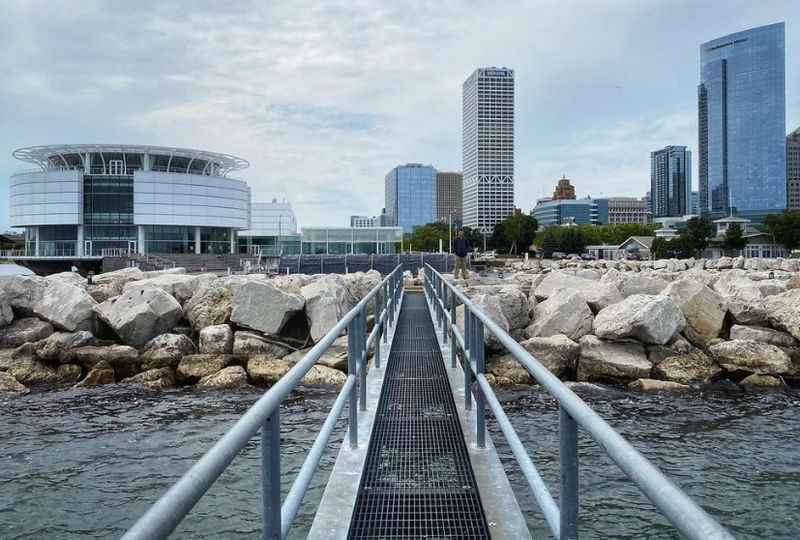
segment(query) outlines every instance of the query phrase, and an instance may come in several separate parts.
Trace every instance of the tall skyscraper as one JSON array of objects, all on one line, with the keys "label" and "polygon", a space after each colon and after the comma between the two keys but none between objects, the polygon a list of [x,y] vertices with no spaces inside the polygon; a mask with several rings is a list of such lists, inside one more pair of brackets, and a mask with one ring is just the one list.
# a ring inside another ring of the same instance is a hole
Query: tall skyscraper
[{"label": "tall skyscraper", "polygon": [[385,177],[385,207],[387,216],[392,225],[402,227],[404,233],[411,233],[414,227],[434,222],[436,215],[436,171],[433,166],[414,163],[399,165],[391,170]]},{"label": "tall skyscraper", "polygon": [[463,170],[464,184],[463,201],[464,225],[490,233],[496,224],[513,213],[514,207],[514,70],[506,68],[489,67],[476,69],[463,84]]},{"label": "tall skyscraper", "polygon": [[786,166],[787,188],[787,209],[794,211],[800,211],[800,127],[786,137]]},{"label": "tall skyscraper", "polygon": [[461,173],[457,172],[437,172],[436,177],[436,220],[446,223],[451,222],[457,224],[462,224],[463,204],[463,178]]},{"label": "tall skyscraper", "polygon": [[651,152],[651,209],[653,217],[678,217],[691,213],[691,153],[686,146],[667,146],[663,149]]},{"label": "tall skyscraper", "polygon": [[785,50],[784,23],[779,23],[746,30],[716,39],[700,45],[701,80],[698,89],[700,211],[709,209],[714,216],[723,216],[732,213],[759,221],[765,214],[783,211],[786,205],[785,131]]}]

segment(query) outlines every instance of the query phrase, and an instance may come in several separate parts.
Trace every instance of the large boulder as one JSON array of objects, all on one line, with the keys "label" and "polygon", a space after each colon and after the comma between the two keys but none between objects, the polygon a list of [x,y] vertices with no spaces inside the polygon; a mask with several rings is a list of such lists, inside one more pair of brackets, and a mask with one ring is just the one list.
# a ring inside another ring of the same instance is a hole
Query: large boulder
[{"label": "large boulder", "polygon": [[186,316],[193,328],[198,331],[208,326],[228,323],[230,319],[233,293],[231,288],[214,281],[200,288],[184,305]]},{"label": "large boulder", "polygon": [[20,383],[10,374],[0,370],[0,397],[4,394],[8,394],[23,395],[28,393],[29,389],[24,385]]},{"label": "large boulder", "polygon": [[142,349],[140,358],[142,363],[141,370],[149,370],[167,367],[174,369],[184,356],[193,354],[196,352],[194,344],[187,336],[180,334],[162,334],[148,341]]},{"label": "large boulder", "polygon": [[135,346],[143,345],[156,336],[170,332],[182,317],[183,312],[179,303],[170,295],[157,287],[148,286],[129,289],[125,294],[95,306],[94,309],[98,316],[111,327],[124,343]]},{"label": "large boulder", "polygon": [[241,286],[235,291],[232,302],[232,311],[230,320],[238,325],[268,334],[279,334],[290,319],[298,312],[303,309],[305,302],[303,297],[299,295],[285,292],[275,287],[270,282],[249,282]]},{"label": "large boulder", "polygon": [[235,388],[247,385],[247,374],[244,368],[238,365],[224,368],[215,373],[202,378],[196,385],[199,388]]},{"label": "large boulder", "polygon": [[182,305],[191,298],[198,289],[201,288],[201,283],[206,284],[217,277],[212,274],[193,275],[185,274],[162,274],[153,277],[149,277],[145,279],[126,283],[123,288],[123,294],[129,290],[137,287],[152,286],[160,288],[175,298]]},{"label": "large boulder", "polygon": [[142,270],[136,267],[127,267],[119,270],[99,274],[92,277],[92,283],[100,285],[105,284],[109,284],[121,293],[125,284],[132,281],[136,281],[144,279],[147,275]]},{"label": "large boulder", "polygon": [[723,272],[712,288],[725,297],[730,299],[734,299],[746,302],[755,302],[763,299],[763,295],[757,282],[751,280],[744,270],[732,270]]},{"label": "large boulder", "polygon": [[787,333],[769,328],[755,326],[733,325],[730,331],[730,336],[731,340],[740,340],[740,339],[757,341],[770,344],[781,347],[795,347],[799,344],[794,337]]},{"label": "large boulder", "polygon": [[41,300],[47,287],[51,282],[42,277],[34,275],[12,275],[12,276],[0,276],[0,299],[9,304],[15,311],[17,315],[26,317],[34,315],[33,306]]},{"label": "large boulder", "polygon": [[572,292],[579,292],[592,309],[597,311],[621,301],[623,297],[616,285],[608,282],[599,282],[594,280],[581,278],[561,271],[549,273],[536,288],[535,295],[540,298],[548,299],[561,294],[565,291]]},{"label": "large boulder", "polygon": [[34,317],[28,317],[14,320],[11,325],[0,328],[0,348],[12,348],[17,347],[26,343],[32,343],[48,337],[54,332],[53,326],[49,323],[40,320]]},{"label": "large boulder", "polygon": [[565,335],[561,334],[545,337],[533,337],[521,342],[520,345],[526,349],[533,356],[555,375],[560,376],[566,371],[575,369],[580,352],[580,345]]},{"label": "large boulder", "polygon": [[[471,298],[473,305],[482,312],[505,332],[509,332],[509,324],[505,316],[500,302],[497,296],[492,294],[480,293]],[[490,352],[499,352],[504,349],[502,345],[496,337],[489,329],[484,327],[484,346]],[[464,332],[465,317],[463,304],[456,307],[456,317],[457,325],[463,336]]]},{"label": "large boulder", "polygon": [[593,315],[582,293],[561,291],[557,294],[538,304],[534,310],[533,321],[527,328],[525,332],[528,337],[547,337],[562,334],[573,340],[577,340],[592,331]]},{"label": "large boulder", "polygon": [[529,304],[528,299],[519,287],[515,286],[503,286],[497,291],[496,296],[499,301],[501,309],[509,325],[509,331],[518,330],[527,327],[530,318],[529,311]]},{"label": "large boulder", "polygon": [[99,363],[104,361],[111,365],[114,369],[116,374],[121,378],[129,377],[139,372],[140,370],[139,352],[133,347],[122,345],[113,345],[109,346],[87,346],[75,348],[68,351],[62,356],[62,362],[74,363],[82,365],[84,369],[89,370]]},{"label": "large boulder", "polygon": [[304,376],[301,380],[301,383],[306,385],[329,386],[342,387],[347,379],[347,375],[338,370],[321,365],[314,365]]},{"label": "large boulder", "polygon": [[333,274],[329,274],[320,277],[300,290],[305,300],[306,313],[309,324],[311,338],[316,342],[337,324],[341,317],[349,311],[357,303],[350,292],[341,276]]},{"label": "large boulder", "polygon": [[4,299],[0,298],[0,327],[6,326],[12,323],[14,318],[13,311],[10,304]]},{"label": "large boulder", "polygon": [[237,360],[236,356],[224,354],[196,354],[183,357],[177,368],[177,379],[183,383],[195,383],[208,376],[215,374],[228,366]]},{"label": "large boulder", "polygon": [[288,361],[284,358],[279,359],[266,355],[257,355],[249,358],[247,362],[247,373],[254,384],[259,385],[271,385],[275,383],[289,371],[294,364]]},{"label": "large boulder", "polygon": [[789,333],[797,339],[800,339],[800,289],[792,289],[784,293],[768,297],[765,302],[767,315],[770,323],[774,327],[785,331]]},{"label": "large boulder", "polygon": [[275,342],[257,333],[244,331],[238,331],[234,333],[233,348],[233,354],[245,356],[264,355],[274,358],[280,358],[288,354],[293,351],[288,347]]},{"label": "large boulder", "polygon": [[710,351],[725,370],[730,371],[735,371],[739,370],[754,373],[774,375],[789,373],[792,369],[792,363],[788,354],[781,349],[771,344],[749,340],[733,340],[715,344],[710,347]]},{"label": "large boulder", "polygon": [[524,366],[517,361],[511,354],[506,354],[498,357],[491,357],[487,360],[486,367],[486,373],[493,376],[495,384],[502,385],[523,385],[532,384],[534,380]]},{"label": "large boulder", "polygon": [[684,316],[679,308],[670,297],[661,295],[631,295],[621,302],[602,309],[594,319],[593,326],[594,334],[602,339],[617,340],[630,337],[649,344],[665,344],[673,339],[684,327],[686,323]]},{"label": "large boulder", "polygon": [[17,381],[26,386],[39,385],[68,384],[73,384],[80,378],[81,372],[81,367],[73,364],[61,365],[53,367],[39,360],[28,357],[18,359],[7,371],[8,374],[14,377]]},{"label": "large boulder", "polygon": [[727,299],[727,306],[728,310],[734,322],[741,325],[750,325],[761,326],[769,324],[769,319],[767,313],[767,308],[764,300],[752,301],[743,301],[735,299]]},{"label": "large boulder", "polygon": [[176,378],[173,370],[167,367],[163,368],[151,369],[122,380],[121,383],[135,384],[151,390],[159,390],[174,387],[176,383]]},{"label": "large boulder", "polygon": [[652,364],[647,358],[644,348],[641,344],[632,342],[609,342],[592,335],[585,335],[580,339],[581,353],[579,358],[577,375],[579,381],[602,380],[633,380],[643,378],[649,378],[652,368]]},{"label": "large boulder", "polygon": [[783,382],[779,377],[771,375],[765,375],[754,373],[739,381],[739,385],[745,387],[770,388],[779,388],[784,386]]},{"label": "large boulder", "polygon": [[70,332],[81,330],[94,330],[94,314],[93,309],[98,303],[88,294],[84,288],[71,284],[63,280],[50,280],[42,296],[32,307],[33,313],[41,319],[48,321],[56,328]]},{"label": "large boulder", "polygon": [[[343,280],[350,294],[356,303],[360,301],[374,288],[382,281],[381,274],[376,270],[370,270],[366,272],[356,272],[343,275]],[[367,302],[366,311],[367,315],[374,314],[374,301]]]},{"label": "large boulder", "polygon": [[271,279],[271,283],[278,288],[286,292],[300,294],[301,288],[313,281],[311,276],[304,274],[290,274],[286,275],[279,275]]},{"label": "large boulder", "polygon": [[79,382],[75,386],[79,388],[84,387],[101,386],[99,385],[113,384],[115,381],[115,372],[112,366],[106,361],[99,361],[94,367],[90,369],[86,376]]},{"label": "large boulder", "polygon": [[203,354],[232,354],[234,342],[233,332],[230,326],[226,324],[208,326],[202,329],[199,334],[199,352]]},{"label": "large boulder", "polygon": [[668,357],[655,365],[654,372],[659,378],[684,384],[694,381],[708,382],[716,377],[722,371],[716,362],[700,351],[697,351]]},{"label": "large boulder", "polygon": [[728,304],[723,297],[698,280],[682,279],[670,284],[665,291],[665,295],[669,296],[678,306],[685,317],[686,325],[684,332],[687,338],[698,347],[705,347],[709,340],[718,337],[723,327]]},{"label": "large boulder", "polygon": [[79,331],[74,333],[60,332],[54,333],[42,340],[38,341],[33,344],[33,355],[42,360],[55,362],[61,360],[67,353],[71,349],[95,344],[96,339],[89,331]]},{"label": "large boulder", "polygon": [[623,297],[627,297],[636,294],[659,295],[670,283],[661,277],[639,273],[633,273],[629,272],[623,273],[616,270],[611,270],[601,277],[601,282],[615,285],[619,290]]}]

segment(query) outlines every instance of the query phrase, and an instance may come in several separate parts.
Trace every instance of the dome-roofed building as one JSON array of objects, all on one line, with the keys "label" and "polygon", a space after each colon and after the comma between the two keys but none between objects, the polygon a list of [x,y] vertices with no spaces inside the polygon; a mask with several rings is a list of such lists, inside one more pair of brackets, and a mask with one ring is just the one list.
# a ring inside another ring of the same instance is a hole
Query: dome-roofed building
[{"label": "dome-roofed building", "polygon": [[235,253],[237,249],[237,232],[249,228],[250,204],[250,189],[244,181],[228,175],[250,166],[246,160],[229,154],[180,148],[141,145],[83,144],[26,147],[16,150],[12,156],[37,166],[34,170],[15,173],[10,180],[10,225],[25,228],[25,257],[81,259],[109,256],[156,253]]}]

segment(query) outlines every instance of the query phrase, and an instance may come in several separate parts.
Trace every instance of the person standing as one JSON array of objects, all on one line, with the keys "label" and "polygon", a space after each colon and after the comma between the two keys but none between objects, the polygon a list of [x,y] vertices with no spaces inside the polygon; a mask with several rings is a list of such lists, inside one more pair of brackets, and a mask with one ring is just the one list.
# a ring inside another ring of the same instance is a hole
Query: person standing
[{"label": "person standing", "polygon": [[464,233],[463,229],[459,229],[456,238],[453,242],[453,250],[456,257],[454,271],[454,278],[459,279],[459,272],[460,270],[465,280],[469,278],[468,267],[468,263],[467,259],[470,249],[469,243],[464,237]]}]

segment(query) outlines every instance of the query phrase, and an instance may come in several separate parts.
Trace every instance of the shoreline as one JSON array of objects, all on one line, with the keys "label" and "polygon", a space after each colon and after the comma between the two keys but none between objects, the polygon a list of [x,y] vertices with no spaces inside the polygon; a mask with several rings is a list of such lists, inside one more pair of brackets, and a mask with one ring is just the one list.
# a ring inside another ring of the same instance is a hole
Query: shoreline
[{"label": "shoreline", "polygon": [[[240,275],[188,274],[181,268],[152,272],[127,268],[95,276],[91,286],[78,274],[0,276],[0,392],[17,396],[57,388],[131,382],[153,390],[189,385],[205,388],[230,388],[244,385],[269,386],[285,374],[326,331],[382,279],[376,271],[343,275]],[[608,384],[634,391],[696,391],[723,386],[729,389],[787,389],[800,383],[800,260],[724,259],[713,261],[516,261],[502,269],[504,278],[474,276],[457,282],[469,298],[552,372],[566,381]],[[345,381],[347,337],[342,335],[306,376],[305,384],[339,386]],[[487,378],[496,385],[533,384],[529,374],[486,336]],[[406,286],[419,286],[422,279],[405,272]],[[462,306],[456,316],[463,328]]]}]

